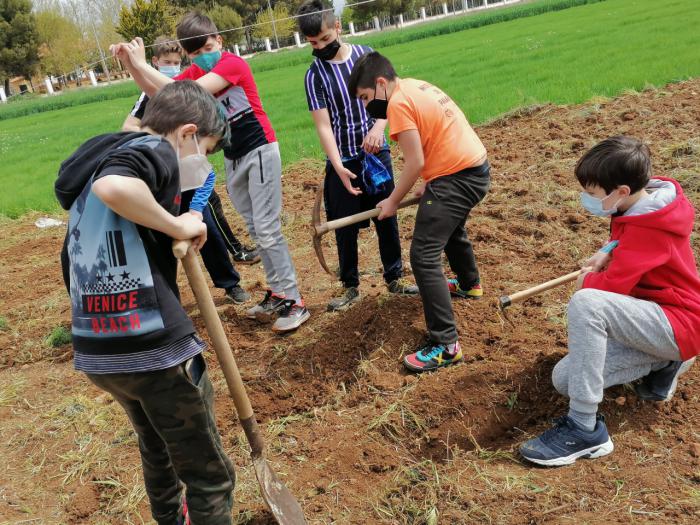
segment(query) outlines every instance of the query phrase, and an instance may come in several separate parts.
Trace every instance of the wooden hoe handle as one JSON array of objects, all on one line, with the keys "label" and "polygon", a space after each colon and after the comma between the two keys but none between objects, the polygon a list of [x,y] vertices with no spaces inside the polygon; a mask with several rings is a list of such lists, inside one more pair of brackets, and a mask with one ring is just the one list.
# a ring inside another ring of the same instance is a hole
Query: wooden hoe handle
[{"label": "wooden hoe handle", "polygon": [[561,285],[576,280],[581,275],[582,270],[576,271],[525,290],[513,294],[509,296],[502,296],[499,300],[499,305],[501,309],[504,309],[512,304],[521,302],[533,296]]}]

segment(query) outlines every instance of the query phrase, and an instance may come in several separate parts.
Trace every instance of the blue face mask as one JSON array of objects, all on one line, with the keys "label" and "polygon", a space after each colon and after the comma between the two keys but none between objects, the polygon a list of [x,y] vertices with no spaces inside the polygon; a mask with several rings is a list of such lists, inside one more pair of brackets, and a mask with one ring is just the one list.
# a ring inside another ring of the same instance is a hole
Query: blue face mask
[{"label": "blue face mask", "polygon": [[169,78],[172,78],[180,74],[181,71],[180,66],[170,65],[165,65],[158,68],[161,73]]},{"label": "blue face mask", "polygon": [[222,52],[218,50],[214,51],[200,54],[192,59],[193,63],[199,67],[206,72],[211,71],[221,58]]},{"label": "blue face mask", "polygon": [[617,206],[622,199],[620,199],[609,209],[603,209],[603,201],[604,201],[613,194],[612,193],[601,199],[595,197],[586,192],[581,192],[581,204],[588,212],[596,216],[605,217],[613,215],[618,212]]}]

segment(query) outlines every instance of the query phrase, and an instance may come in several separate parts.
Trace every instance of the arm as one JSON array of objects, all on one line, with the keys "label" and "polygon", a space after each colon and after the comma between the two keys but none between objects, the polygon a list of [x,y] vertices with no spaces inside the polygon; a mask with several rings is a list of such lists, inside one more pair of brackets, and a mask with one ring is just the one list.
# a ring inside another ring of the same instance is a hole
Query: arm
[{"label": "arm", "polygon": [[392,194],[386,199],[376,205],[382,210],[378,218],[380,220],[395,215],[398,208],[398,205],[420,177],[420,174],[424,166],[424,156],[420,136],[417,130],[413,129],[398,133],[398,141],[404,156],[404,166],[399,180]]},{"label": "arm", "polygon": [[136,132],[140,131],[141,127],[141,120],[137,118],[130,114],[129,114],[122,125],[122,131]]},{"label": "arm", "polygon": [[190,214],[186,214],[176,217],[167,212],[155,199],[148,186],[144,181],[136,178],[117,175],[107,175],[98,179],[93,185],[92,190],[98,198],[104,202],[106,206],[119,215],[132,222],[151,229],[159,231],[177,240],[192,239],[196,250],[206,241],[206,227],[201,220]]},{"label": "arm", "polygon": [[340,153],[337,146],[333,132],[328,111],[325,107],[311,112],[322,147],[337,174],[348,192],[353,195],[360,195],[362,191],[352,186],[351,181],[357,177],[355,174],[343,166]]},{"label": "arm", "polygon": [[591,268],[591,271],[597,272],[606,269],[612,258],[611,251],[619,244],[618,241],[611,241],[600,249],[585,262],[583,263],[582,268]]}]

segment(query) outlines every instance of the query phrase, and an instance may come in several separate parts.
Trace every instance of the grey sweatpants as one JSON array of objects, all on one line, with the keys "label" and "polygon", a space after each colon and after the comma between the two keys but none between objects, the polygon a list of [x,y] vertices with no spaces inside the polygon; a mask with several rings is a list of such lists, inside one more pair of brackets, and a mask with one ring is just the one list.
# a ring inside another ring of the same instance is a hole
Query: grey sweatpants
[{"label": "grey sweatpants", "polygon": [[300,299],[296,281],[295,270],[286,241],[281,231],[280,217],[282,206],[281,173],[281,161],[278,143],[274,142],[257,148],[242,157],[233,161],[225,158],[228,194],[235,208],[244,219],[250,235],[256,242],[266,274],[267,284],[273,293],[286,296],[291,299]]},{"label": "grey sweatpants", "polygon": [[576,411],[591,414],[596,413],[598,404],[602,401],[604,388],[633,381],[665,366],[668,361],[681,360],[671,325],[660,306],[655,303],[605,291],[584,288],[574,294],[568,306],[568,339],[569,353],[555,367],[552,373],[552,381],[556,390],[570,399],[570,407]]}]

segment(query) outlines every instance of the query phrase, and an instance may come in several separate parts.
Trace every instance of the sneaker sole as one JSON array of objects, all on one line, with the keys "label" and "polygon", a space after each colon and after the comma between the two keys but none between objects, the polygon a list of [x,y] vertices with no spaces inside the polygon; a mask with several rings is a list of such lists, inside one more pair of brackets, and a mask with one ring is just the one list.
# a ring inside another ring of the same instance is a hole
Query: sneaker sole
[{"label": "sneaker sole", "polygon": [[297,329],[305,322],[310,318],[310,312],[306,311],[304,315],[297,320],[294,324],[287,327],[281,328],[273,326],[272,329],[275,332],[280,333],[284,333],[292,331]]},{"label": "sneaker sole", "polygon": [[656,395],[652,393],[647,393],[643,391],[634,390],[639,398],[645,401],[666,402],[670,401],[673,397],[677,388],[680,376],[689,370],[694,363],[696,358],[685,361],[680,367],[673,380],[669,391],[665,397]]},{"label": "sneaker sole", "polygon": [[450,292],[450,296],[457,298],[473,300],[479,300],[483,298],[483,295],[479,296],[467,295],[459,294],[461,293]]},{"label": "sneaker sole", "polygon": [[248,261],[239,261],[234,259],[234,263],[240,265],[253,265],[258,263],[262,260],[259,258],[256,259]]},{"label": "sneaker sole", "polygon": [[449,363],[430,368],[425,368],[417,367],[413,365],[405,360],[403,360],[404,367],[410,371],[418,373],[434,371],[439,369],[448,367],[454,365],[456,365],[463,362],[463,359],[458,359],[460,360],[452,361]]},{"label": "sneaker sole", "polygon": [[332,308],[329,304],[327,307],[327,312],[340,312],[344,311],[348,309],[354,304],[361,300],[359,296],[349,301],[343,305],[336,308]]},{"label": "sneaker sole", "polygon": [[614,448],[613,442],[608,438],[607,442],[583,450],[567,456],[550,459],[548,460],[536,458],[529,458],[521,453],[522,457],[531,462],[539,465],[551,467],[556,466],[563,466],[572,464],[579,459],[593,459],[605,456],[613,452]]}]

